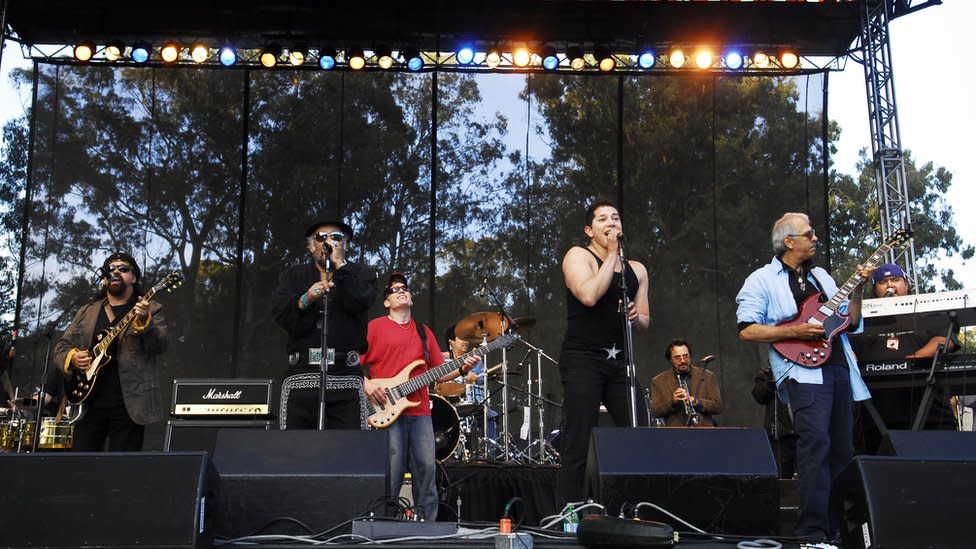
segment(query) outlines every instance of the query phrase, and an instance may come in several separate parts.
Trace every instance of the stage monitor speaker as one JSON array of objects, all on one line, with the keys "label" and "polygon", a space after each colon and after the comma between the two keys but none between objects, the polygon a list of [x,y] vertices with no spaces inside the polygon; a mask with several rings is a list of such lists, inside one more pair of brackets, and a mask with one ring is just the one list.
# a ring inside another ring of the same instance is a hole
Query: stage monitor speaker
[{"label": "stage monitor speaker", "polygon": [[976,505],[976,461],[942,460],[927,460],[892,457],[859,456],[853,460],[832,481],[831,510],[840,513],[840,526],[843,548],[849,549],[883,548],[888,549],[916,549],[921,548],[960,549],[973,547],[974,535],[972,512]]},{"label": "stage monitor speaker", "polygon": [[[592,433],[586,477],[586,493],[605,506],[608,514],[616,515],[623,504],[629,504],[628,509],[641,502],[651,502],[706,531],[753,535],[777,534],[779,523],[779,498],[776,464],[765,431],[757,429],[717,428],[595,428]],[[642,507],[639,518],[667,523],[679,529],[687,528],[666,515],[648,507]]]},{"label": "stage monitor speaker", "polygon": [[164,451],[205,451],[212,456],[215,448],[217,433],[220,429],[259,429],[270,430],[273,425],[273,420],[246,420],[208,419],[200,420],[178,419],[172,419],[167,422],[164,445]]},{"label": "stage monitor speaker", "polygon": [[3,495],[0,500],[0,545],[7,547],[46,547],[55,548],[80,547],[127,548],[138,547],[195,548],[209,547],[212,540],[210,522],[217,478],[207,454],[201,453],[48,453],[0,455],[0,469],[3,473]]},{"label": "stage monitor speaker", "polygon": [[381,512],[390,488],[388,431],[276,430],[222,429],[218,431],[213,461],[222,482],[214,520],[215,536],[238,537],[254,534],[265,526],[262,533],[273,533],[304,535],[310,532],[285,519],[296,519],[316,532],[325,531],[366,513],[372,505]]},{"label": "stage monitor speaker", "polygon": [[965,432],[946,430],[924,431],[898,430],[891,430],[883,438],[878,450],[878,456],[897,456],[903,458],[976,461],[976,432]]}]

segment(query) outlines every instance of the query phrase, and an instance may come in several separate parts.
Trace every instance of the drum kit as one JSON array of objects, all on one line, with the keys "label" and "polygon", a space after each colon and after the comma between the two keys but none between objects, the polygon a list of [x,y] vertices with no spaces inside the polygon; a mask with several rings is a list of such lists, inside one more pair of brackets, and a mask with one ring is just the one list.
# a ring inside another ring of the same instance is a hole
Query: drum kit
[{"label": "drum kit", "polygon": [[[522,362],[535,352],[537,368],[534,372],[531,364],[523,371],[509,367],[505,348],[500,349],[501,360],[488,368],[489,361],[478,367],[478,378],[472,382],[465,378],[435,384],[431,396],[432,417],[438,462],[504,461],[531,464],[554,463],[558,462],[558,454],[544,435],[544,403],[560,405],[542,397],[542,360],[556,361],[523,337],[536,325],[533,317],[512,318],[497,312],[476,312],[463,318],[454,325],[455,336],[476,345],[484,345],[506,333],[515,331],[524,336],[518,341],[529,349]],[[512,436],[509,426],[510,412],[525,410],[521,432],[521,442]],[[538,411],[538,429],[533,428],[532,422],[534,410]]]},{"label": "drum kit", "polygon": [[[30,398],[12,400],[12,408],[0,407],[0,453],[23,453],[30,452],[34,446],[34,436],[37,423],[34,408],[37,400]],[[73,432],[73,420],[60,417],[42,417],[39,426],[40,435],[36,446],[38,451],[65,450],[72,448]]]}]

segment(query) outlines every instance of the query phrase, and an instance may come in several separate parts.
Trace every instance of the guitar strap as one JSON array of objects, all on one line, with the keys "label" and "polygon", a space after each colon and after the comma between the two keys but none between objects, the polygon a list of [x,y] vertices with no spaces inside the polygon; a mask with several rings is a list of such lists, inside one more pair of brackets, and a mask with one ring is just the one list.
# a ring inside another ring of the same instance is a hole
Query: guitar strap
[{"label": "guitar strap", "polygon": [[115,322],[115,316],[111,306],[106,299],[103,305],[103,309],[106,314],[109,324],[110,328]]},{"label": "guitar strap", "polygon": [[427,347],[427,339],[426,334],[425,325],[415,319],[415,326],[418,332],[422,345],[424,354],[425,362],[429,363],[430,360],[429,351]]}]

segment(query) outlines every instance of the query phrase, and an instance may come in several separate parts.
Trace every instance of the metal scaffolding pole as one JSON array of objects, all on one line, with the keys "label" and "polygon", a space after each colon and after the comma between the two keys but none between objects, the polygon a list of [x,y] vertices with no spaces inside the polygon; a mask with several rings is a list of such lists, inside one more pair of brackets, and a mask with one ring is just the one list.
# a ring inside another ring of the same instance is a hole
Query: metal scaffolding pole
[{"label": "metal scaffolding pole", "polygon": [[[889,23],[892,18],[892,3],[901,0],[863,0],[861,45],[866,86],[877,197],[881,224],[881,240],[885,241],[899,228],[911,226],[910,205],[903,153],[898,122],[889,37]],[[889,252],[886,260],[903,266],[911,287],[917,292],[916,259],[913,240],[909,245]]]}]

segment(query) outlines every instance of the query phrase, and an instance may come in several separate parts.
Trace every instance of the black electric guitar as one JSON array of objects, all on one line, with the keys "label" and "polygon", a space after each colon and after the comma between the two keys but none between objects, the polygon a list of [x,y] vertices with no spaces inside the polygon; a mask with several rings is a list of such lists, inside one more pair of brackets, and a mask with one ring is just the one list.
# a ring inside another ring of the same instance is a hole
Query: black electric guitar
[{"label": "black electric guitar", "polygon": [[408,365],[394,377],[371,380],[383,388],[387,401],[380,406],[368,400],[369,412],[368,423],[375,428],[385,428],[394,423],[405,410],[419,405],[421,403],[407,399],[408,395],[428,385],[432,382],[460,368],[468,357],[481,357],[494,350],[513,345],[519,338],[518,334],[513,332],[501,336],[490,342],[439,366],[412,378],[409,376],[412,370],[424,364],[424,360],[417,360]]},{"label": "black electric guitar", "polygon": [[[112,356],[108,354],[108,350],[113,341],[126,330],[136,317],[134,308],[112,326],[96,335],[97,342],[89,352],[92,358],[91,366],[87,370],[70,369],[71,376],[65,378],[66,397],[69,403],[75,405],[84,403],[91,393],[95,385],[99,371],[112,360]],[[183,283],[183,275],[175,270],[142,295],[148,302],[160,291],[165,290],[170,291]]]}]

